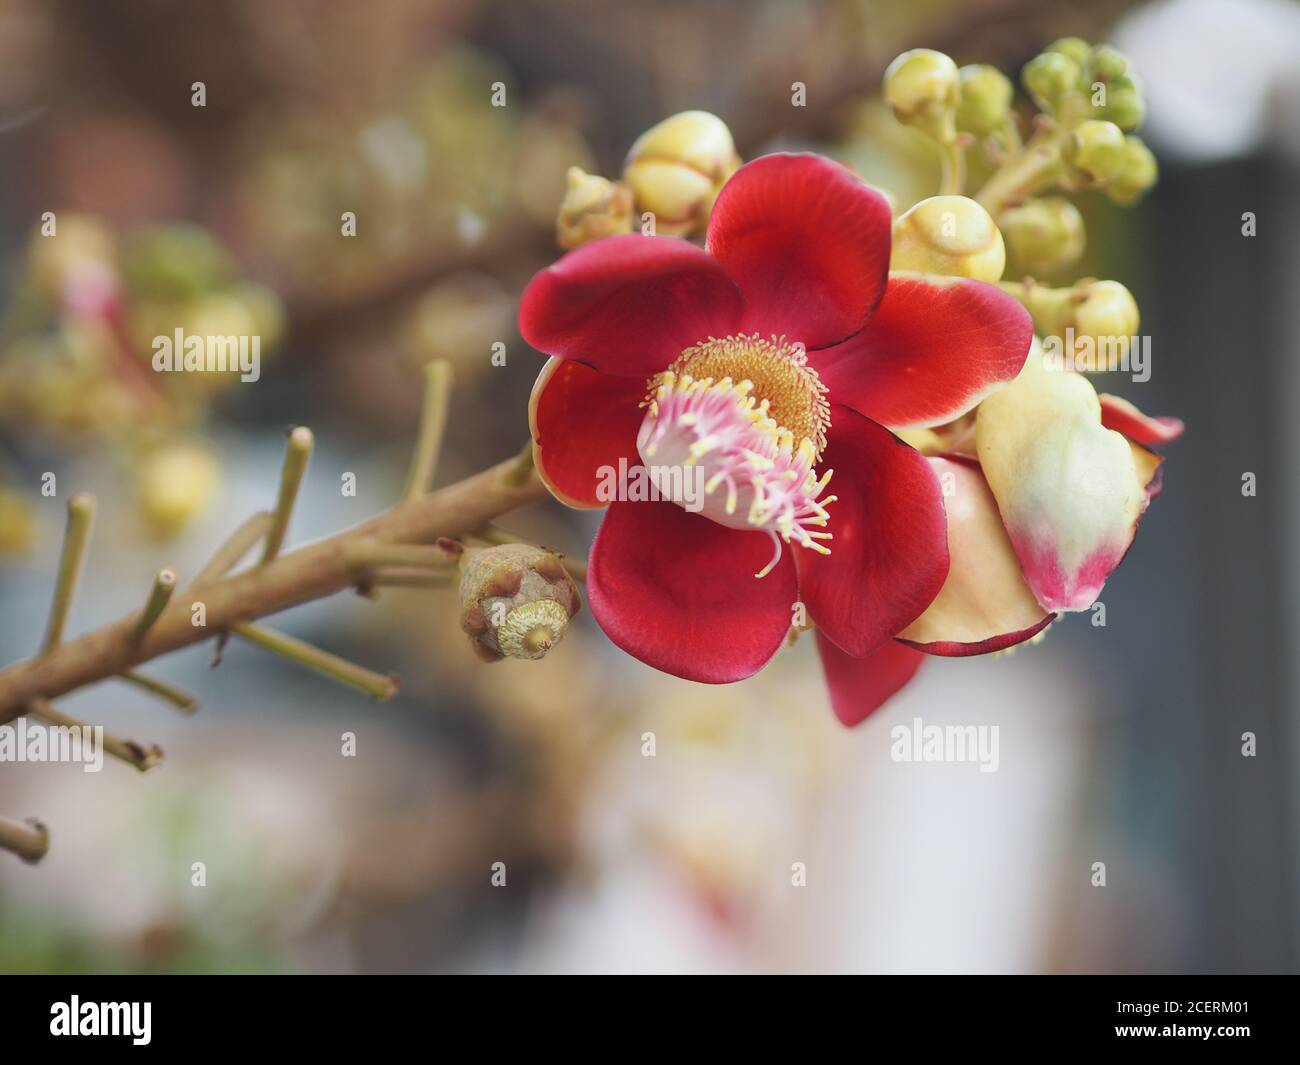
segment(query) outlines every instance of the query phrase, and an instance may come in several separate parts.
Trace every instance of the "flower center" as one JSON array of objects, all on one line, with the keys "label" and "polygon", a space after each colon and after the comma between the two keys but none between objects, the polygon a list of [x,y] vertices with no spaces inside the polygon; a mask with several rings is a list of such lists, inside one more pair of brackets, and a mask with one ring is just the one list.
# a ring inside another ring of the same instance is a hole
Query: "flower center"
[{"label": "flower center", "polygon": [[814,468],[825,446],[830,420],[826,390],[815,371],[807,365],[804,349],[778,338],[742,335],[708,341],[685,350],[668,370],[650,379],[644,407],[647,411],[638,436],[638,450],[658,494],[730,528],[767,531],[774,543],[774,558],[757,576],[765,576],[779,561],[784,540],[827,555],[828,516],[825,506],[835,499],[821,496],[831,477],[829,469],[819,478]]}]

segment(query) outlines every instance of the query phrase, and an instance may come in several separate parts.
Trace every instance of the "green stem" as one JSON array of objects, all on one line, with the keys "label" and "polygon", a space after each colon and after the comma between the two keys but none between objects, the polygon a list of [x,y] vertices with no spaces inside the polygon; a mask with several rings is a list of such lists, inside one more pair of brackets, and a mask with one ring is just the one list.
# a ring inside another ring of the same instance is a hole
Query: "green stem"
[{"label": "green stem", "polygon": [[[104,752],[143,772],[156,767],[163,759],[163,752],[156,744],[146,747],[134,741],[121,739],[105,731],[102,735],[102,745]],[[93,727],[58,710],[45,700],[39,699],[31,701],[29,710],[53,725],[79,729]]]},{"label": "green stem", "polygon": [[307,465],[314,446],[314,438],[311,430],[304,426],[298,426],[290,432],[287,443],[276,506],[272,516],[271,526],[266,535],[264,549],[260,564],[265,565],[276,558],[282,546],[290,518]]},{"label": "green stem", "polygon": [[121,679],[170,703],[179,711],[188,716],[196,713],[200,705],[197,697],[163,681],[137,672],[132,671],[120,674]]},{"label": "green stem", "polygon": [[146,603],[128,638],[128,642],[133,645],[139,644],[167,605],[177,584],[177,575],[172,569],[162,569],[156,576]]},{"label": "green stem", "polygon": [[29,864],[36,864],[47,854],[49,846],[49,831],[41,822],[31,818],[22,822],[0,817],[0,849],[7,850],[15,854]]},{"label": "green stem", "polygon": [[398,686],[395,678],[377,673],[269,627],[245,621],[230,625],[230,631],[245,640],[331,678],[353,686],[381,701],[386,700],[396,693]]},{"label": "green stem", "polygon": [[1061,150],[1068,132],[1059,129],[1045,135],[1038,134],[1019,152],[1011,157],[987,182],[975,197],[996,219],[1003,210],[1048,187],[1055,182],[1062,169]]},{"label": "green stem", "polygon": [[94,497],[87,493],[81,493],[68,500],[67,519],[57,580],[46,631],[42,642],[41,653],[46,653],[61,643],[67,618],[84,565],[86,550],[92,526],[95,507]]},{"label": "green stem", "polygon": [[426,368],[426,387],[419,431],[406,486],[402,496],[405,502],[428,493],[435,476],[445,434],[453,376],[451,363],[441,359],[430,362]]}]

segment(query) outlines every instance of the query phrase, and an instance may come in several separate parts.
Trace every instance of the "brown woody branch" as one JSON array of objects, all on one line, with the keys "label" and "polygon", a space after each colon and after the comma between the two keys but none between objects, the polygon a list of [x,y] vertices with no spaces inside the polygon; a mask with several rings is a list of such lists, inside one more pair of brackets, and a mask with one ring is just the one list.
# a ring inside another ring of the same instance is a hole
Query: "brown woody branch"
[{"label": "brown woody branch", "polygon": [[[531,471],[521,477],[520,459],[512,458],[432,494],[407,501],[358,526],[234,574],[204,582],[172,597],[136,644],[130,640],[139,618],[139,611],[0,671],[0,724],[14,719],[35,699],[51,699],[124,672],[154,658],[213,637],[245,622],[347,589],[358,583],[353,553],[362,541],[384,544],[431,544],[440,537],[459,537],[480,528],[509,511],[548,499],[546,489]],[[193,604],[204,603],[206,625],[191,624]]]}]

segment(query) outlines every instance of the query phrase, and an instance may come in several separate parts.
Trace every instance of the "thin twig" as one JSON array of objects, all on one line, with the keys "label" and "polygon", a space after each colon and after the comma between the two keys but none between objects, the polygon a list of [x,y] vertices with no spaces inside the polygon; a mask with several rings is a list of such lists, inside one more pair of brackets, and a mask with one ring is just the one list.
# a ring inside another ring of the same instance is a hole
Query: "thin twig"
[{"label": "thin twig", "polygon": [[222,577],[240,561],[270,530],[273,516],[267,511],[260,511],[246,519],[217,550],[195,579],[191,587],[198,587],[211,580]]},{"label": "thin twig", "polygon": [[406,486],[403,495],[404,500],[411,500],[427,493],[435,476],[445,434],[453,377],[452,365],[446,360],[438,359],[426,365],[426,386],[419,431]]},{"label": "thin twig", "polygon": [[265,565],[275,559],[281,549],[295,502],[314,444],[312,431],[303,425],[291,430],[288,436],[276,506],[272,516],[271,526],[266,535],[263,553],[260,564]]},{"label": "thin twig", "polygon": [[183,714],[190,716],[197,712],[200,704],[197,697],[164,681],[136,672],[132,671],[119,674],[121,679],[166,701]]},{"label": "thin twig", "polygon": [[16,821],[8,818],[0,817],[0,849],[7,850],[17,855],[29,864],[36,864],[47,854],[49,846],[49,831],[41,822],[30,818],[24,821]]},{"label": "thin twig", "polygon": [[41,647],[43,654],[60,644],[68,615],[84,565],[86,550],[93,522],[95,503],[93,495],[81,492],[70,499],[67,506],[67,519],[58,574],[47,627]]},{"label": "thin twig", "polygon": [[[163,759],[163,751],[155,744],[144,745],[132,740],[124,740],[104,731],[102,735],[102,745],[104,752],[143,772],[156,767]],[[34,699],[30,705],[31,712],[52,724],[64,727],[77,729],[96,728],[58,710],[43,699]]]},{"label": "thin twig", "polygon": [[397,679],[367,669],[357,664],[274,629],[249,622],[239,622],[230,626],[230,631],[243,639],[324,675],[355,687],[381,702],[390,698],[398,691]]},{"label": "thin twig", "polygon": [[145,604],[127,641],[132,644],[138,644],[166,607],[176,586],[177,578],[175,571],[164,568],[156,576]]},{"label": "thin twig", "polygon": [[549,493],[535,476],[513,486],[504,475],[517,461],[510,459],[454,484],[390,510],[354,528],[289,552],[262,566],[245,569],[208,584],[202,589],[207,627],[191,624],[191,596],[175,597],[137,647],[126,643],[135,615],[123,617],[40,655],[0,669],[0,723],[14,719],[34,697],[52,698],[115,675],[184,646],[207,640],[238,622],[278,612],[356,586],[356,573],[345,557],[347,545],[367,540],[399,544],[429,544],[442,537],[461,537],[513,510],[549,499]]}]

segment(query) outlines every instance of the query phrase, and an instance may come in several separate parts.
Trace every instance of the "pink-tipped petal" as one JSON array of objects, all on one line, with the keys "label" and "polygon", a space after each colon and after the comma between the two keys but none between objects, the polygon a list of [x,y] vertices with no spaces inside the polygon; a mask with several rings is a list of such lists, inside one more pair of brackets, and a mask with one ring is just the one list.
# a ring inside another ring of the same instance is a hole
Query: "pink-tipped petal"
[{"label": "pink-tipped petal", "polygon": [[848,655],[818,631],[816,642],[835,715],[847,728],[858,725],[908,683],[919,668],[925,655],[891,639],[863,658]]},{"label": "pink-tipped petal", "polygon": [[731,530],[670,502],[613,502],[591,547],[587,585],[591,612],[613,643],[643,662],[666,673],[705,683],[728,683],[748,677],[764,666],[781,646],[789,630],[798,593],[795,568],[788,549],[766,577],[754,577],[772,558],[772,542],[765,533]]},{"label": "pink-tipped petal", "polygon": [[886,199],[836,162],[811,154],[772,154],[757,159],[738,170],[723,187],[714,206],[708,229],[707,246],[738,284],[747,302],[745,330],[766,335],[783,335],[811,350],[835,343],[860,330],[881,299],[887,275],[891,235],[891,213]]},{"label": "pink-tipped petal", "polygon": [[646,377],[662,370],[688,347],[708,337],[733,334],[744,310],[740,291],[717,260],[703,250],[679,238],[620,235],[596,241],[571,252],[535,276],[521,297],[519,328],[526,342],[548,355],[575,360],[613,376]]},{"label": "pink-tipped petal", "polygon": [[1042,609],[1021,572],[1020,564],[1005,531],[996,502],[977,463],[934,456],[928,460],[939,478],[947,517],[950,566],[945,585],[926,611],[900,634],[898,639],[926,653],[948,656],[965,656],[996,651],[1027,640],[1047,626],[1056,616]]},{"label": "pink-tipped petal", "polygon": [[1108,428],[1122,433],[1130,439],[1140,444],[1150,446],[1174,441],[1184,433],[1185,425],[1179,418],[1165,416],[1148,416],[1128,400],[1111,394],[1100,394],[1098,398],[1101,405],[1102,424]]},{"label": "pink-tipped petal", "polygon": [[832,427],[821,467],[835,471],[827,491],[836,498],[825,506],[829,513],[829,556],[802,549],[796,551],[802,599],[819,630],[850,655],[861,656],[871,652],[915,620],[939,593],[948,572],[947,534],[940,483],[925,458],[882,427],[845,407],[832,407]]},{"label": "pink-tipped petal", "polygon": [[815,353],[810,360],[827,386],[834,402],[845,404],[883,425],[895,430],[937,426],[953,421],[1017,376],[1025,362],[1032,339],[1032,320],[1021,304],[992,285],[970,279],[892,272],[883,301],[864,331],[835,347]]},{"label": "pink-tipped petal", "polygon": [[1014,383],[982,403],[977,414],[977,444],[979,460],[1027,580],[1040,604],[1048,611],[1086,610],[1097,598],[1106,579],[1126,554],[1150,497],[1127,438],[1101,424],[1101,406],[1088,379],[1080,374],[1047,367],[1036,344],[1024,370]]},{"label": "pink-tipped petal", "polygon": [[599,497],[603,469],[618,470],[620,458],[630,466],[640,465],[636,447],[637,435],[644,413],[639,406],[645,394],[645,382],[639,378],[611,377],[576,362],[551,358],[543,368],[533,388],[529,409],[530,427],[534,444],[534,460],[539,475],[559,501],[576,508],[601,508],[610,501]]}]

